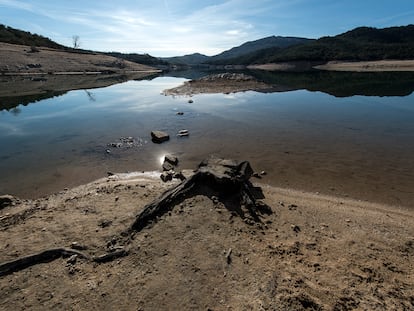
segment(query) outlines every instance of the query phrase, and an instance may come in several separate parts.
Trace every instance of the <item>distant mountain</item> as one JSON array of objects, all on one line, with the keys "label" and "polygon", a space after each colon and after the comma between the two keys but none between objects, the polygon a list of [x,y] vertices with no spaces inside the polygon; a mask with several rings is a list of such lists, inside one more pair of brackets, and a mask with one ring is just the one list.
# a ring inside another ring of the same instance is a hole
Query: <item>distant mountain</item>
[{"label": "distant mountain", "polygon": [[247,42],[239,46],[223,52],[210,58],[211,61],[218,61],[235,58],[256,52],[265,49],[270,48],[274,48],[281,49],[301,44],[306,44],[315,40],[312,39],[293,37],[272,36],[261,39]]},{"label": "distant mountain", "polygon": [[47,47],[57,49],[61,49],[65,47],[55,42],[48,38],[39,35],[24,31],[20,30],[0,24],[0,42],[8,43],[13,44],[24,45],[38,47]]},{"label": "distant mountain", "polygon": [[211,58],[207,56],[199,53],[195,53],[193,54],[192,54],[181,56],[162,58],[161,59],[175,65],[196,65],[201,64],[205,62]]},{"label": "distant mountain", "polygon": [[323,37],[307,44],[297,45],[282,49],[269,49],[261,50],[249,55],[249,58],[233,59],[232,63],[253,64],[293,61],[320,61],[324,62],[334,60],[367,61],[371,60],[394,59],[414,59],[414,25],[395,27],[380,29],[368,27],[360,27],[355,29],[333,37]]},{"label": "distant mountain", "polygon": [[148,54],[127,53],[113,52],[106,52],[102,54],[104,54],[118,58],[141,64],[152,66],[168,66],[168,62],[165,61],[159,58],[154,57]]},{"label": "distant mountain", "polygon": [[244,56],[257,51],[268,48],[284,48],[298,44],[302,44],[313,41],[313,39],[300,38],[296,37],[290,37],[272,36],[261,39],[247,42],[239,46],[232,48],[217,55],[211,57],[198,53],[182,56],[170,57],[161,59],[175,65],[197,65],[214,62],[226,63],[226,60]]}]

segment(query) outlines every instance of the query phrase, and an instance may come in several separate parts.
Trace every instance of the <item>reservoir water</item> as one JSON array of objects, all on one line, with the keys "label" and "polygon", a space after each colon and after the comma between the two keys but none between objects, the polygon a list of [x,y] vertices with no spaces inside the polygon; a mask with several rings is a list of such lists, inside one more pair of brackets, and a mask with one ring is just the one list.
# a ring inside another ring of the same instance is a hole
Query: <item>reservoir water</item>
[{"label": "reservoir water", "polygon": [[[166,154],[176,155],[180,161],[180,168],[195,168],[200,161],[212,155],[250,161],[255,170],[268,172],[259,182],[281,187],[286,187],[414,208],[414,73],[362,74],[334,73],[251,73],[261,80],[274,86],[265,92],[252,91],[224,94],[199,94],[191,97],[191,104],[188,96],[164,96],[162,90],[176,87],[189,79],[203,76],[199,71],[127,81],[122,79],[107,87],[93,88],[100,85],[85,85],[85,89],[66,91],[51,89],[37,95],[19,90],[7,93],[12,86],[22,82],[3,77],[0,84],[0,194],[10,194],[25,198],[36,198],[106,176],[107,172],[161,170],[160,159]],[[170,141],[160,144],[151,143],[150,136],[151,130],[161,130],[170,133]],[[175,136],[182,129],[189,130],[189,137]],[[47,77],[28,80],[28,83],[44,83]],[[122,143],[121,137],[132,137],[132,143]]]}]

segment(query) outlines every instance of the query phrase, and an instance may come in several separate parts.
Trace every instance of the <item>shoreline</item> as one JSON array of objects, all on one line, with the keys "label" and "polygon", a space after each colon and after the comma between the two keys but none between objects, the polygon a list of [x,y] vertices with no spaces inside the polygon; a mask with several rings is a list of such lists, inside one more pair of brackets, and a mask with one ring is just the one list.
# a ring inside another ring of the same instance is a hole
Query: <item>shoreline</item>
[{"label": "shoreline", "polygon": [[[287,186],[279,186],[268,180],[267,181],[262,178],[256,178],[252,177],[252,182],[262,187],[271,191],[281,193],[285,196],[301,198],[303,199],[310,198],[317,200],[322,200],[328,202],[343,202],[340,204],[365,205],[382,210],[396,210],[412,212],[414,209],[407,205],[396,204],[380,201],[373,201],[356,197],[346,194],[333,194],[328,191],[315,191]],[[26,201],[34,201],[46,199],[53,196],[59,196],[63,195],[67,192],[75,191],[97,184],[104,184],[109,182],[118,181],[125,183],[134,182],[142,179],[146,179],[156,184],[160,184],[164,187],[171,187],[179,182],[176,180],[163,182],[160,177],[163,171],[157,170],[141,171],[135,171],[112,173],[108,176],[99,177],[89,181],[84,182],[80,184],[73,183],[69,187],[64,186],[59,190],[55,190],[39,196],[20,197],[10,193],[0,193],[0,195],[10,195],[19,200]],[[187,178],[192,175],[193,169],[181,169],[182,172]]]},{"label": "shoreline", "polygon": [[106,71],[67,71],[45,72],[6,72],[1,74],[1,75],[6,76],[19,76],[46,75],[44,76],[53,75],[114,75],[125,74],[146,73],[150,74],[155,73],[160,73],[163,71],[161,70],[155,69],[153,70],[134,70],[116,71],[109,73]]},{"label": "shoreline", "polygon": [[[309,66],[305,66],[307,70],[312,69],[331,71],[367,72],[397,72],[414,71],[414,60],[380,60],[378,61],[357,61],[353,62],[347,61],[330,61],[324,64],[310,65],[306,62],[304,62]],[[246,68],[250,69],[254,69],[268,71],[290,71],[294,70],[296,71],[300,70],[300,66],[294,62],[284,62],[280,63],[272,63],[255,65],[251,65]]]}]

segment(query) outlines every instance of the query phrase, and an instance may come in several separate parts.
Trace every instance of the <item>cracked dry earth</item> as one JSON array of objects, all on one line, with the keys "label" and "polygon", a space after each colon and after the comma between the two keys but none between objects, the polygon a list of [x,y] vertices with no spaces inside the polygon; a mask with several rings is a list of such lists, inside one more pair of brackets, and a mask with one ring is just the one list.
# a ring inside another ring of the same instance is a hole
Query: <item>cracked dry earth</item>
[{"label": "cracked dry earth", "polygon": [[[199,195],[185,199],[151,225],[136,233],[130,242],[128,255],[105,263],[93,263],[78,257],[68,257],[34,265],[19,271],[0,276],[0,310],[414,310],[414,212],[410,210],[342,199],[260,185],[265,196],[264,202],[272,208],[272,215],[262,215],[259,224],[248,218],[243,219],[226,204],[208,196]],[[116,175],[44,198],[24,201],[0,210],[0,264],[49,248],[78,246],[90,256],[99,256],[118,243],[114,238],[131,225],[136,214],[175,183],[162,183],[158,178],[148,173],[132,175]]]}]

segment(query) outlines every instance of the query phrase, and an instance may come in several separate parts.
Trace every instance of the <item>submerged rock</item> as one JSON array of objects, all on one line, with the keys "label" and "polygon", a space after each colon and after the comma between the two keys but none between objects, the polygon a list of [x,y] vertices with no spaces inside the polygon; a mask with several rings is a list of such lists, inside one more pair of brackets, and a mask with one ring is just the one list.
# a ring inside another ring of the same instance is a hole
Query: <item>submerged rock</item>
[{"label": "submerged rock", "polygon": [[183,129],[185,130],[180,130],[177,135],[177,136],[182,137],[189,136],[189,134],[188,130]]},{"label": "submerged rock", "polygon": [[168,134],[162,131],[158,131],[156,130],[151,132],[152,141],[155,143],[161,143],[169,140],[170,138]]}]

